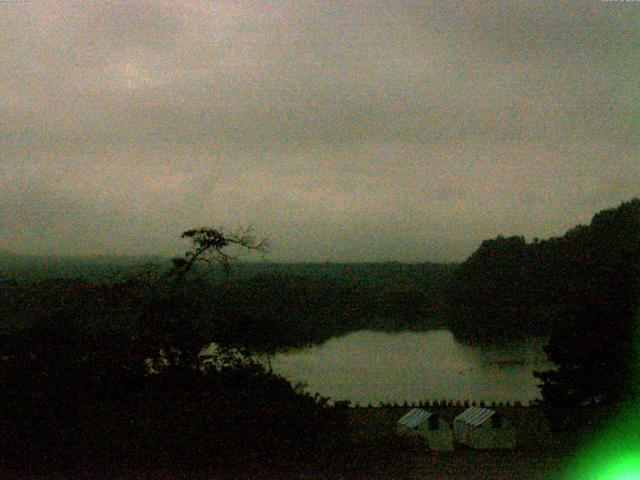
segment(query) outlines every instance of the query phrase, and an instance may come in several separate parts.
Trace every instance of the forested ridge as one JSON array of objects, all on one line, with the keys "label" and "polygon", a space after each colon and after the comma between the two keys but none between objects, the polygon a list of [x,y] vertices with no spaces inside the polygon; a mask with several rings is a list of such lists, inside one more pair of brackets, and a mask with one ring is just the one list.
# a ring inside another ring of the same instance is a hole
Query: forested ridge
[{"label": "forested ridge", "polygon": [[[589,226],[577,225],[563,236],[527,242],[523,236],[497,237],[486,241],[462,264],[405,264],[397,262],[353,264],[309,263],[291,264],[234,262],[228,279],[218,268],[195,266],[187,282],[205,314],[201,322],[215,324],[224,335],[254,332],[270,332],[273,345],[286,348],[320,342],[334,335],[359,329],[422,330],[448,326],[460,340],[473,343],[500,342],[524,336],[547,335],[587,301],[609,311],[631,309],[637,300],[640,250],[640,200],[635,199],[596,214]],[[151,292],[145,283],[170,269],[170,263],[157,257],[99,257],[80,259],[0,255],[0,270],[5,281],[4,295],[5,327],[31,319],[30,308],[50,308],[67,295],[87,296],[79,309],[87,319],[126,324],[127,310],[119,308],[118,302],[128,302],[131,295],[142,298]],[[26,295],[32,302],[23,302]]]},{"label": "forested ridge", "polygon": [[498,341],[535,334],[548,335],[586,306],[616,318],[628,318],[637,307],[640,275],[640,200],[634,199],[617,207],[596,213],[589,226],[578,225],[562,236],[528,243],[522,236],[503,237],[487,240],[457,269],[449,286],[445,301],[446,315],[455,334],[464,340],[473,342]]},{"label": "forested ridge", "polygon": [[[441,324],[440,313],[444,290],[456,265],[424,264],[405,264],[389,262],[378,264],[311,264],[233,263],[228,280],[219,269],[199,266],[184,281],[183,289],[190,291],[191,301],[197,303],[201,324],[208,324],[224,336],[234,335],[263,337],[267,333],[279,347],[297,347],[320,342],[332,336],[350,331],[369,328],[391,330],[435,328]],[[23,324],[43,310],[57,307],[64,298],[72,298],[78,315],[86,322],[96,324],[125,325],[132,322],[130,304],[148,302],[154,291],[149,282],[165,274],[169,267],[166,262],[152,262],[140,266],[129,259],[103,264],[90,260],[76,261],[71,268],[58,258],[54,261],[41,259],[36,276],[30,276],[28,271],[5,267],[3,301],[5,314],[3,328]],[[76,275],[61,278],[60,273],[73,271]],[[31,259],[31,264],[38,264],[38,259]]]},{"label": "forested ridge", "polygon": [[[179,270],[185,263],[179,261],[167,272],[158,272],[154,265],[145,265],[126,277],[99,281],[64,279],[31,280],[8,278],[0,280],[2,328],[0,342],[0,475],[62,473],[65,478],[89,478],[87,474],[157,470],[177,475],[198,472],[242,478],[253,475],[298,475],[307,463],[325,474],[344,475],[368,459],[366,442],[349,437],[345,413],[346,402],[328,405],[328,399],[293,385],[257,361],[256,354],[278,347],[271,336],[245,335],[252,327],[246,319],[255,319],[242,304],[253,305],[255,300],[235,296],[233,284]],[[400,453],[404,442],[394,441],[378,453],[389,458]],[[212,341],[219,344],[215,352],[203,353]],[[217,248],[223,249],[227,238],[222,238]]]},{"label": "forested ridge", "polygon": [[[223,470],[311,461],[322,463],[342,454],[341,466],[359,458],[361,447],[344,438],[344,404],[329,408],[327,399],[301,391],[256,361],[257,355],[306,346],[345,332],[365,328],[396,329],[428,329],[445,325],[467,342],[496,342],[529,335],[549,335],[548,355],[558,368],[537,373],[549,416],[562,426],[558,408],[617,402],[633,394],[635,316],[637,312],[640,272],[640,200],[635,199],[595,215],[589,226],[577,226],[561,237],[527,243],[522,236],[488,240],[460,266],[428,264],[305,264],[296,266],[235,264],[229,275],[195,265],[195,260],[208,248],[222,256],[228,240],[217,230],[203,229],[184,232],[196,245],[172,266],[149,262],[139,266],[130,258],[117,267],[107,258],[88,268],[79,260],[68,270],[90,274],[57,277],[60,258],[47,262],[45,270],[34,276],[20,269],[20,257],[3,254],[0,282],[0,440],[2,468],[36,471],[98,465],[145,465],[151,463]],[[201,354],[212,341],[222,348],[213,358]],[[393,456],[403,445],[393,442],[386,452]],[[32,266],[43,260],[30,257],[25,262]],[[250,237],[239,238],[251,247]]]},{"label": "forested ridge", "polygon": [[544,335],[550,337],[545,352],[555,368],[534,374],[541,380],[542,403],[554,429],[577,429],[587,415],[578,420],[573,409],[597,405],[614,409],[632,405],[638,394],[637,383],[639,353],[636,348],[640,331],[640,199],[634,199],[617,207],[597,213],[588,226],[578,225],[561,237],[527,243],[523,237],[501,237],[483,242],[479,249],[455,272],[444,303],[454,334],[468,342],[503,342],[529,335]]}]

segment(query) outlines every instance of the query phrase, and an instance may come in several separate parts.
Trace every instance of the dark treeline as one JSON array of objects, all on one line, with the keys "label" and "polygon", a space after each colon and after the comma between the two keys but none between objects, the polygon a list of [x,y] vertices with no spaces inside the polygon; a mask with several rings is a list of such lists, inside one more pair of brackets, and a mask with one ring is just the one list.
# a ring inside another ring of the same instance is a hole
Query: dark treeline
[{"label": "dark treeline", "polygon": [[[252,338],[264,340],[263,345],[267,350],[293,348],[320,342],[345,332],[366,328],[393,330],[434,328],[440,326],[443,293],[456,265],[420,264],[405,264],[389,262],[380,264],[233,264],[228,280],[219,268],[198,266],[184,280],[183,290],[190,291],[190,300],[202,324],[209,324],[223,339],[240,338],[252,342]],[[104,265],[103,275],[96,275],[96,263],[76,262],[74,272],[86,274],[70,278],[58,278],[55,273],[71,271],[70,266],[60,270],[48,266],[48,279],[41,274],[32,277],[14,267],[5,269],[5,287],[2,292],[4,309],[3,328],[28,322],[40,310],[54,309],[66,298],[71,297],[78,314],[91,324],[127,325],[132,322],[130,304],[148,302],[154,294],[153,282],[165,274],[168,268],[166,263],[148,263],[144,265],[121,267]]]},{"label": "dark treeline", "polygon": [[273,343],[266,349],[273,350],[299,347],[323,341],[332,336],[360,329],[374,329],[397,330],[434,328],[440,324],[439,315],[441,291],[450,276],[451,267],[430,265],[392,265],[381,264],[348,271],[351,276],[343,275],[325,278],[274,272],[255,276],[245,280],[229,282],[224,290],[213,291],[207,299],[215,318],[232,335],[237,335],[238,325],[242,334],[256,337],[259,342],[269,341]]},{"label": "dark treeline", "polygon": [[640,200],[635,199],[616,208],[603,211],[595,215],[589,226],[577,226],[561,237],[527,243],[523,237],[499,237],[484,242],[456,271],[449,287],[446,302],[446,315],[457,337],[471,342],[502,341],[534,334],[548,334],[565,323],[579,312],[587,310],[612,318],[628,318],[637,307],[640,275]]},{"label": "dark treeline", "polygon": [[[604,311],[628,316],[637,304],[639,243],[639,200],[632,200],[616,208],[598,213],[589,226],[577,226],[561,237],[529,242],[519,236],[487,240],[461,265],[381,263],[377,264],[297,264],[235,263],[227,279],[221,268],[194,265],[186,284],[191,291],[189,296],[202,324],[209,324],[223,340],[241,338],[268,351],[298,347],[321,342],[332,336],[359,329],[418,330],[448,326],[459,339],[468,342],[501,342],[533,335],[548,335],[590,303],[589,311]],[[4,254],[0,260],[7,286],[13,280],[11,291],[3,291],[4,328],[23,323],[34,317],[31,309],[55,309],[60,301],[71,294],[83,299],[72,300],[85,320],[113,325],[131,323],[129,302],[148,302],[153,292],[146,284],[169,270],[169,263],[157,260],[136,266],[134,258],[92,258],[65,263],[61,258],[16,257]]]},{"label": "dark treeline", "polygon": [[[225,478],[270,477],[283,472],[296,476],[306,469],[338,476],[359,471],[371,457],[400,458],[406,446],[399,440],[390,439],[382,445],[350,437],[343,402],[330,406],[327,399],[294,386],[256,361],[256,354],[281,347],[284,337],[274,335],[261,324],[266,304],[260,304],[259,289],[250,282],[241,290],[238,281],[224,281],[196,272],[160,272],[151,264],[122,279],[100,281],[52,279],[26,281],[3,277],[0,281],[1,328],[0,342],[0,474],[63,471],[67,478],[90,478],[98,472],[133,472],[140,470],[224,472]],[[202,349],[216,341],[220,348],[205,356]]]},{"label": "dark treeline", "polygon": [[[629,316],[637,303],[640,249],[639,200],[635,199],[616,208],[597,213],[589,226],[577,226],[561,237],[529,242],[520,236],[487,240],[461,265],[381,263],[375,264],[301,264],[236,263],[227,279],[220,268],[194,265],[186,284],[191,291],[190,298],[202,324],[209,324],[225,341],[238,336],[253,344],[260,341],[266,351],[298,347],[321,342],[332,336],[359,329],[418,330],[448,326],[459,339],[470,343],[501,342],[533,335],[548,335],[588,306],[590,311],[607,311],[608,315]],[[66,265],[62,259],[4,256],[0,262],[6,280],[14,280],[11,292],[3,291],[4,328],[24,322],[33,317],[31,309],[53,309],[68,295],[78,295],[84,299],[76,305],[84,318],[98,323],[125,324],[130,323],[128,302],[145,302],[153,292],[146,284],[168,271],[169,263],[157,260],[142,267],[134,265],[133,258],[110,261],[106,258],[78,260]],[[26,268],[30,268],[36,273],[31,277]],[[28,258],[22,265],[16,258]]]},{"label": "dark treeline", "polygon": [[[238,264],[229,276],[217,269],[195,267],[204,243],[223,256],[227,240],[216,231],[204,229],[185,232],[195,247],[171,266],[151,263],[133,268],[129,264],[78,278],[54,278],[55,267],[33,277],[21,275],[13,264],[0,279],[0,456],[5,468],[39,470],[115,464],[125,468],[152,464],[226,470],[279,464],[358,465],[358,452],[372,452],[349,441],[343,406],[330,407],[325,399],[300,391],[256,361],[258,356],[322,341],[336,334],[364,328],[396,329],[427,329],[447,324],[459,338],[472,342],[490,342],[537,334],[550,335],[547,353],[558,369],[538,373],[550,419],[564,407],[619,401],[633,393],[634,339],[640,275],[640,200],[636,199],[596,215],[589,226],[577,226],[562,237],[528,243],[521,237],[488,239],[463,265],[404,264],[318,265],[287,266]],[[222,346],[214,359],[200,354],[212,341]],[[379,452],[398,457],[401,445],[390,441]],[[10,265],[11,258],[4,254],[3,265]]]},{"label": "dark treeline", "polygon": [[510,339],[535,334],[549,335],[549,343],[545,349],[548,357],[557,367],[549,371],[534,373],[541,381],[541,392],[548,417],[555,428],[576,428],[589,415],[575,416],[573,408],[597,405],[614,409],[629,404],[637,396],[638,354],[636,347],[638,340],[638,307],[640,299],[640,200],[634,199],[617,207],[597,213],[589,226],[577,226],[561,237],[527,243],[522,237],[498,238],[486,241],[455,273],[445,304],[455,335],[471,342],[504,342]]},{"label": "dark treeline", "polygon": [[122,279],[138,269],[141,264],[159,264],[163,262],[162,258],[155,256],[120,256],[112,255],[76,257],[70,256],[38,255],[15,254],[10,252],[0,250],[0,271],[6,277],[26,281],[36,281],[57,279],[94,281],[103,281],[107,279]]}]

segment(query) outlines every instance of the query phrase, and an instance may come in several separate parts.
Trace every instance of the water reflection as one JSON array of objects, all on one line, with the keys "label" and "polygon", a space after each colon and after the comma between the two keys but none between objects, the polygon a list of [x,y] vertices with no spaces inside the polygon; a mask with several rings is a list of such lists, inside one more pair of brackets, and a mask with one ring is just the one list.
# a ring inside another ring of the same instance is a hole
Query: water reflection
[{"label": "water reflection", "polygon": [[503,347],[480,348],[467,346],[457,342],[448,330],[390,333],[383,332],[361,331],[330,340],[323,344],[302,351],[276,355],[273,362],[274,371],[283,375],[293,382],[306,382],[309,390],[334,399],[346,399],[363,404],[393,401],[450,400],[520,401],[524,404],[539,397],[538,380],[532,376],[532,370],[549,368],[543,352],[544,339],[531,340]]}]

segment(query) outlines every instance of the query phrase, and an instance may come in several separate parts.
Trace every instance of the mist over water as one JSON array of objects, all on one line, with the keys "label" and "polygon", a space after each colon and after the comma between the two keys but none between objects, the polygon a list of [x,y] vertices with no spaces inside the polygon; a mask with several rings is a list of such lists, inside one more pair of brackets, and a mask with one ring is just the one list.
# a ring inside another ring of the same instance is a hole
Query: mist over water
[{"label": "mist over water", "polygon": [[435,330],[424,332],[408,332],[394,333],[367,331],[358,331],[300,351],[276,355],[272,362],[274,371],[294,382],[308,383],[308,390],[336,400],[346,399],[363,404],[391,401],[449,400],[504,401],[520,401],[524,404],[539,397],[538,381],[533,375],[533,369],[544,370],[550,368],[543,351],[545,339],[532,339],[499,347],[474,347],[460,344],[448,330]]}]

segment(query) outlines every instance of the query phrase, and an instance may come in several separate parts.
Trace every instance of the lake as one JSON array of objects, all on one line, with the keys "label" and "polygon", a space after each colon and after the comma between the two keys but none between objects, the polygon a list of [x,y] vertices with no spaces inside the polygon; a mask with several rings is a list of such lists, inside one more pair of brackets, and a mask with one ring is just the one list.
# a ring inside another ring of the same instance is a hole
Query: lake
[{"label": "lake", "polygon": [[392,401],[450,400],[503,401],[520,401],[525,404],[540,397],[537,386],[540,381],[533,376],[533,369],[544,370],[552,367],[542,350],[546,340],[541,338],[513,343],[503,347],[474,347],[460,344],[448,330],[434,330],[425,332],[404,332],[394,333],[370,331],[359,331],[329,340],[322,344],[300,351],[276,355],[272,360],[273,370],[294,382],[305,382],[310,393],[317,392],[334,400],[348,399],[363,405]]}]

